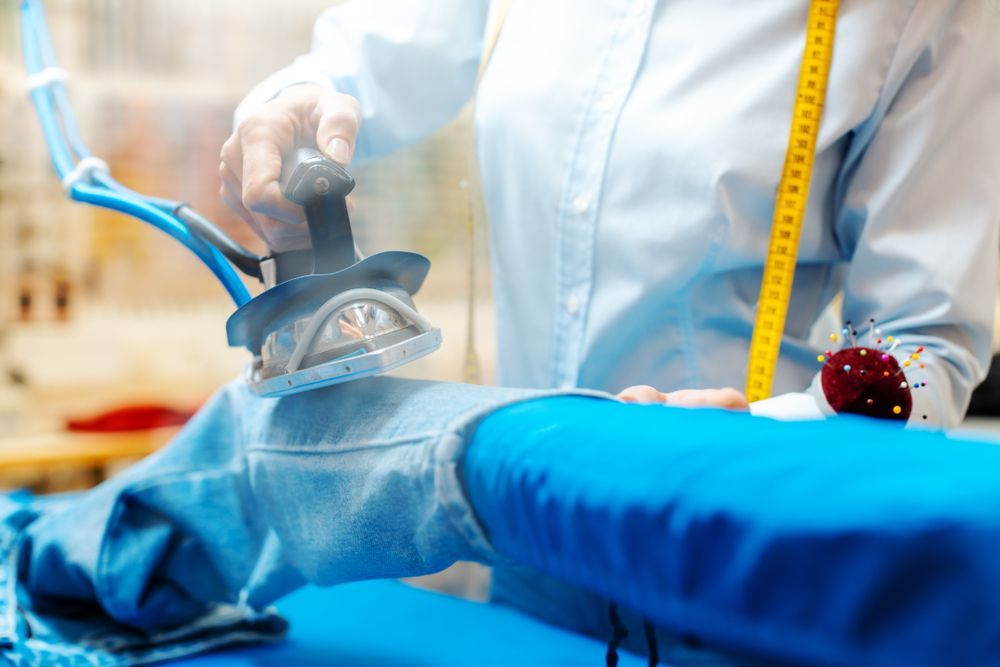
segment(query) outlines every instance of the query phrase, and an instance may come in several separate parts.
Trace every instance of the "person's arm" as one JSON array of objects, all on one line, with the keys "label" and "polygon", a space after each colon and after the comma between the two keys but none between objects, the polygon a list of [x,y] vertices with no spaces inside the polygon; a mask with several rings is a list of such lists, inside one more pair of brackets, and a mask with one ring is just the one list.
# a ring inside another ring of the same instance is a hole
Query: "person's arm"
[{"label": "person's arm", "polygon": [[[1000,11],[988,3],[954,2],[950,10],[915,11],[905,29],[886,78],[881,103],[871,118],[858,129],[844,159],[838,184],[837,233],[844,256],[851,260],[844,291],[843,318],[867,325],[872,317],[884,334],[902,340],[895,353],[898,359],[924,345],[926,352],[905,371],[911,383],[928,383],[912,391],[914,404],[910,422],[952,427],[961,421],[973,388],[982,380],[989,362],[997,267],[1000,206],[1000,58],[994,39],[1000,32]],[[857,326],[863,341],[869,333]]]},{"label": "person's arm", "polygon": [[277,183],[284,154],[301,145],[314,146],[342,164],[384,155],[425,137],[454,117],[473,92],[488,8],[486,0],[444,0],[428,3],[411,0],[367,0],[342,4],[325,12],[317,21],[311,51],[260,84],[236,110],[236,129],[221,151],[221,197],[242,218],[275,250],[285,250],[307,244],[302,212],[283,198]]}]

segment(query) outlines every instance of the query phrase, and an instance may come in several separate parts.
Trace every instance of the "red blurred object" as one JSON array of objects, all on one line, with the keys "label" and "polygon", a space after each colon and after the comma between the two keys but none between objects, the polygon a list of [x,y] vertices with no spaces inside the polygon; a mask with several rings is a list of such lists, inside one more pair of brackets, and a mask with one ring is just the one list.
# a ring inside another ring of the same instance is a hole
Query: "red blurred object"
[{"label": "red blurred object", "polygon": [[108,411],[92,417],[67,420],[67,430],[77,432],[114,432],[144,430],[183,425],[193,416],[195,410],[180,410],[165,406],[149,404],[125,406]]},{"label": "red blurred object", "polygon": [[831,407],[838,413],[851,413],[891,420],[907,421],[912,410],[912,398],[908,382],[895,358],[887,352],[871,348],[853,347],[839,351],[830,356],[823,368],[821,378],[824,393]]}]

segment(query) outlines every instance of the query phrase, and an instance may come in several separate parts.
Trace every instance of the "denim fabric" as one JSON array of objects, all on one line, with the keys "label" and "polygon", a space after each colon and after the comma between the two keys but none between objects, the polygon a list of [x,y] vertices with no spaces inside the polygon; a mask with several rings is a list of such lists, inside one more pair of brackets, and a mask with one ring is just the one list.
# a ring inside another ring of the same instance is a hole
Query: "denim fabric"
[{"label": "denim fabric", "polygon": [[373,378],[327,392],[315,392],[262,403],[254,413],[245,415],[244,434],[250,477],[258,507],[291,556],[291,562],[309,581],[323,585],[369,578],[411,576],[437,571],[462,558],[490,562],[496,558],[466,501],[456,470],[467,438],[478,419],[504,404],[554,392]]},{"label": "denim fabric", "polygon": [[67,500],[22,504],[6,498],[0,508],[0,655],[13,663],[113,665],[161,661],[230,644],[281,638],[287,625],[267,604],[307,581],[325,585],[360,579],[426,574],[443,568],[460,558],[493,562],[494,555],[465,500],[455,471],[467,434],[478,418],[508,403],[544,393],[540,392],[374,378],[280,399],[258,399],[237,381],[214,396],[169,446],[96,489]]}]

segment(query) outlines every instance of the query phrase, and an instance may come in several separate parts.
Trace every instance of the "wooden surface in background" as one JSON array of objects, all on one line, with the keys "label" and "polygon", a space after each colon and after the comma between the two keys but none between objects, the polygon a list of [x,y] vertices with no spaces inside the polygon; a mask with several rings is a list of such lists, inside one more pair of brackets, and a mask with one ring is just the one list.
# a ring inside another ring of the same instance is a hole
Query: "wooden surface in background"
[{"label": "wooden surface in background", "polygon": [[0,471],[25,467],[34,467],[60,464],[97,466],[120,460],[141,458],[164,446],[180,429],[173,427],[142,431],[135,431],[112,433],[58,433],[0,437]]}]

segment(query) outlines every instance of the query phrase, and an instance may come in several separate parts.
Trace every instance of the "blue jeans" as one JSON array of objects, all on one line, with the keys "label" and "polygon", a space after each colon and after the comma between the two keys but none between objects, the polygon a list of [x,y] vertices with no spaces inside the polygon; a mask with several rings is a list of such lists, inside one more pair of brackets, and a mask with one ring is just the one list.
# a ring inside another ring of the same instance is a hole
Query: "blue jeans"
[{"label": "blue jeans", "polygon": [[[16,664],[120,665],[162,661],[234,644],[280,639],[288,628],[268,603],[307,582],[324,585],[374,578],[414,576],[438,571],[460,559],[503,565],[485,537],[463,492],[457,469],[466,444],[480,419],[508,404],[553,393],[375,378],[279,399],[259,399],[240,382],[231,383],[215,395],[169,446],[90,492],[67,498],[28,500],[0,498],[0,630],[0,656]],[[599,637],[608,636],[607,603],[599,597],[528,571],[499,569],[497,599],[561,625]],[[641,622],[622,610],[632,632],[629,648],[642,653]],[[682,664],[723,664],[696,654]],[[664,641],[664,653],[677,660],[676,641]]]},{"label": "blue jeans", "polygon": [[496,560],[462,492],[456,470],[467,436],[481,417],[501,406],[545,392],[374,378],[280,399],[258,399],[240,382],[231,383],[215,395],[169,446],[91,491],[68,499],[23,503],[7,498],[0,507],[0,585],[0,655],[22,664],[131,664],[164,660],[229,644],[281,638],[286,626],[267,604],[307,581],[322,585],[370,578],[412,576],[437,571],[462,558],[490,563]]}]

